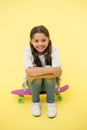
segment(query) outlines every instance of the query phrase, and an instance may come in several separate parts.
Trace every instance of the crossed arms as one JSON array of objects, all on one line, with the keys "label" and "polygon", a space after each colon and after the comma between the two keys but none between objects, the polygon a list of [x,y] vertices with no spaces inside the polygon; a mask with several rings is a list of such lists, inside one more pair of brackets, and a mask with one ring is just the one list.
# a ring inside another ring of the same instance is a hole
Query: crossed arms
[{"label": "crossed arms", "polygon": [[35,79],[40,78],[54,78],[55,77],[60,78],[60,77],[62,73],[61,67],[30,67],[25,70],[27,79],[30,83],[31,82]]}]

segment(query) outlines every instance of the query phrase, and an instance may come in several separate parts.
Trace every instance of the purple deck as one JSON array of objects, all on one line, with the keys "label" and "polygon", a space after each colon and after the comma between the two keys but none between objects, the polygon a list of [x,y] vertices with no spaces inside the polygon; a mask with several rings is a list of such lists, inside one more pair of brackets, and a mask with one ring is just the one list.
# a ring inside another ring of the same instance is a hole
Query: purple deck
[{"label": "purple deck", "polygon": [[[32,95],[30,89],[25,89],[27,90],[21,89],[17,90],[15,90],[11,91],[12,94],[24,96],[22,95]],[[66,85],[62,87],[60,87],[60,92],[62,92],[66,91],[69,87],[70,86]],[[55,88],[55,93],[58,93],[59,92],[58,88]],[[45,91],[41,91],[40,95],[41,94],[45,94],[46,92]]]}]

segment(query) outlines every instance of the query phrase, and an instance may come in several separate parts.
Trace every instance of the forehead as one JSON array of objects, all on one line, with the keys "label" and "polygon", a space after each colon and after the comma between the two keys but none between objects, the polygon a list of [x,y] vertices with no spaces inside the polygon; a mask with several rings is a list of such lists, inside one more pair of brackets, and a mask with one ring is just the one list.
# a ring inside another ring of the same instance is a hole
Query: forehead
[{"label": "forehead", "polygon": [[35,33],[33,37],[33,39],[43,39],[47,38],[47,35],[46,37],[44,33]]}]

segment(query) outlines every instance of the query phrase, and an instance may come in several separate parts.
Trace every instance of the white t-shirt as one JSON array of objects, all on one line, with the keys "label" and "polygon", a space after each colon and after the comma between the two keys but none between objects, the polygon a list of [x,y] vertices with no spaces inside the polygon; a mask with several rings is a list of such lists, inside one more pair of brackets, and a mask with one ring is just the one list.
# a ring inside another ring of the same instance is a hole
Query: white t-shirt
[{"label": "white t-shirt", "polygon": [[[25,49],[24,54],[24,66],[25,70],[29,67],[33,67],[37,65],[34,64],[34,60],[33,55],[32,55],[30,46],[29,46]],[[61,67],[61,66],[58,53],[58,49],[57,48],[52,46],[52,51],[51,55],[52,59],[52,67]],[[43,67],[47,66],[46,65],[44,55],[40,55],[39,57],[41,61]]]}]

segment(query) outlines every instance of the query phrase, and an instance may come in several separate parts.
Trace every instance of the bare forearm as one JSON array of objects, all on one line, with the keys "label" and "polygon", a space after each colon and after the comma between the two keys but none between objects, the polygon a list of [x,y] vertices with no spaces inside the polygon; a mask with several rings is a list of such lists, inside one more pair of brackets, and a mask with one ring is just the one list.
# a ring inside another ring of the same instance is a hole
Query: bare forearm
[{"label": "bare forearm", "polygon": [[33,68],[28,68],[26,71],[27,76],[38,76],[42,75],[53,74],[58,77],[60,77],[60,76],[62,72],[61,68],[59,67],[31,67]]},{"label": "bare forearm", "polygon": [[51,66],[49,69],[44,67],[32,67],[30,68],[29,68],[26,70],[26,74],[30,76],[38,76],[43,74],[44,75],[45,74],[52,73],[51,70]]}]

